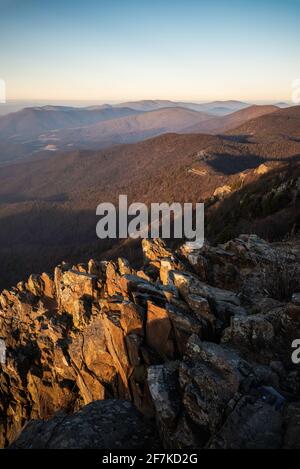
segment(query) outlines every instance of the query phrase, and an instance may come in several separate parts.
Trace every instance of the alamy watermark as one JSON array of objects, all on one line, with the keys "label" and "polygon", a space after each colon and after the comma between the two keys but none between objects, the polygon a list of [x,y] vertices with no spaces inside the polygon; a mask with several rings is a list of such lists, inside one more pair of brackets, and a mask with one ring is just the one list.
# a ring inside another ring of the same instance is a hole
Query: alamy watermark
[{"label": "alamy watermark", "polygon": [[5,104],[6,102],[6,88],[5,81],[1,79],[0,80],[0,104]]},{"label": "alamy watermark", "polygon": [[6,348],[5,341],[2,339],[0,339],[0,364],[5,365],[6,361]]},{"label": "alamy watermark", "polygon": [[291,358],[293,363],[296,364],[300,364],[300,339],[295,339],[292,343],[292,348],[295,349],[292,354]]},{"label": "alamy watermark", "polygon": [[164,239],[176,238],[185,240],[189,248],[194,249],[202,247],[204,242],[204,203],[198,203],[194,204],[190,203],[151,203],[149,209],[146,204],[138,202],[133,203],[128,206],[128,202],[127,195],[119,195],[119,205],[117,209],[114,204],[108,202],[99,204],[96,210],[96,215],[101,217],[96,226],[96,231],[98,238],[103,239],[109,238],[113,239],[120,238],[156,238],[161,237]]},{"label": "alamy watermark", "polygon": [[292,85],[292,94],[291,99],[292,97],[292,102],[295,104],[300,104],[300,78],[293,80]]}]

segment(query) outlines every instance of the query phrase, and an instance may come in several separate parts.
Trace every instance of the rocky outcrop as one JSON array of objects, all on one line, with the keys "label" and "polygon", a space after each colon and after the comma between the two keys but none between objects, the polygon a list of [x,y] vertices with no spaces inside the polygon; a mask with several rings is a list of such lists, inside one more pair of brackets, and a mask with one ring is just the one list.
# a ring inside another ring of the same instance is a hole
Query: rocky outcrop
[{"label": "rocky outcrop", "polygon": [[266,174],[270,169],[267,165],[263,164],[262,164],[258,166],[254,171],[255,174],[260,175]]},{"label": "rocky outcrop", "polygon": [[57,413],[55,417],[48,421],[37,420],[29,422],[21,434],[9,448],[14,449],[107,449],[138,449],[159,447],[159,440],[152,425],[146,421],[130,402],[117,400],[109,400],[92,402],[76,413],[69,415],[63,412]]},{"label": "rocky outcrop", "polygon": [[[25,429],[13,446],[18,447],[74,447],[73,436],[83,421],[86,435],[93,434],[96,447],[124,447],[124,440],[136,424],[142,434],[157,440],[151,422],[156,422],[162,445],[167,448],[238,447],[296,447],[295,435],[299,433],[298,413],[292,411],[300,397],[300,369],[291,360],[291,343],[300,336],[300,308],[298,298],[300,286],[291,293],[287,287],[287,297],[279,300],[266,291],[263,280],[282,255],[288,269],[299,269],[300,249],[296,242],[271,245],[255,236],[244,235],[225,244],[214,247],[206,244],[201,249],[192,251],[184,246],[174,253],[161,240],[143,241],[144,267],[136,272],[123,258],[113,262],[91,260],[88,264],[70,265],[64,263],[56,268],[53,277],[46,274],[32,276],[9,291],[5,289],[0,296],[0,332],[1,348],[0,381],[0,442],[3,447],[14,441],[25,424]],[[103,434],[104,425],[111,428],[119,411],[124,413],[124,428],[116,427],[120,433],[119,440]],[[75,447],[88,447],[85,437]],[[150,440],[143,436],[139,444],[147,446]],[[128,447],[142,447],[129,438]],[[112,440],[121,442],[119,446],[112,446]],[[54,427],[55,435],[49,439]]]},{"label": "rocky outcrop", "polygon": [[231,186],[227,185],[225,185],[216,188],[213,194],[213,196],[220,198],[224,198],[224,197],[232,192]]},{"label": "rocky outcrop", "polygon": [[277,449],[281,447],[282,443],[282,417],[281,412],[268,403],[266,403],[261,399],[256,400],[250,397],[244,397],[239,400],[236,406],[230,414],[222,428],[211,440],[208,445],[209,448],[224,449]]}]

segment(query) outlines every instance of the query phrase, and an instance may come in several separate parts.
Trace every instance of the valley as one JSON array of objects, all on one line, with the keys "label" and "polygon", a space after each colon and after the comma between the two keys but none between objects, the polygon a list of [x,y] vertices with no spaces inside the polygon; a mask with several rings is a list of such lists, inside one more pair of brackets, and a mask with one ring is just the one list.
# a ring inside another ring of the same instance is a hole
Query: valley
[{"label": "valley", "polygon": [[[235,229],[252,229],[260,218],[258,234],[265,235],[272,240],[299,228],[297,176],[299,172],[300,139],[298,142],[300,117],[299,107],[283,109],[249,107],[221,118],[210,117],[210,121],[228,119],[235,124],[247,116],[256,116],[241,126],[219,135],[196,133],[167,133],[135,143],[109,146],[101,149],[80,149],[64,152],[56,151],[29,158],[3,163],[0,174],[0,217],[1,223],[0,246],[0,283],[3,288],[9,286],[33,272],[47,271],[63,259],[72,262],[105,255],[110,250],[117,256],[119,251],[112,240],[97,240],[95,233],[97,205],[102,202],[117,202],[119,194],[127,193],[129,202],[139,201],[148,204],[152,202],[206,202],[208,216],[212,216],[217,207],[233,205],[234,217],[238,217],[228,231],[227,222],[221,224],[213,218],[214,222],[208,224],[207,234],[213,239],[218,232],[219,239],[226,240],[226,232],[236,235]],[[271,188],[280,177],[286,184],[285,195],[278,204],[271,202],[269,210],[248,213],[248,208],[243,215],[238,215],[239,199],[254,185],[260,194],[265,192],[265,183]],[[120,129],[128,119],[141,120],[150,117],[150,124],[157,122],[152,115],[161,116],[170,127],[169,110],[164,109],[157,111],[148,111],[128,117],[112,119],[113,123],[121,121]],[[177,129],[186,124],[186,115],[193,120],[204,118],[201,112],[173,108],[173,122]],[[265,226],[270,224],[266,217],[274,217],[278,211],[285,212],[283,228],[274,227],[266,231]],[[140,259],[139,248],[131,243],[120,246],[121,251],[129,250],[131,259]],[[91,124],[87,128],[97,129],[96,135],[102,136],[103,125],[109,128],[111,120],[99,124]],[[259,171],[260,166],[265,167],[265,174]],[[73,135],[73,130],[63,130]],[[217,220],[223,220],[222,213]]]}]

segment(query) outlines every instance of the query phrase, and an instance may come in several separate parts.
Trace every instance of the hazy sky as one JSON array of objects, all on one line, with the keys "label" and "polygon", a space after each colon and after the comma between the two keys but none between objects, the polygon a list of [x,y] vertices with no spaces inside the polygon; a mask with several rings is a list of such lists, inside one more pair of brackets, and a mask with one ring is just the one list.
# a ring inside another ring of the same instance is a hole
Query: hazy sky
[{"label": "hazy sky", "polygon": [[8,99],[119,100],[150,98],[202,100],[219,99],[272,100],[289,100],[291,95],[291,82],[300,77],[299,47],[300,43],[300,0],[222,0],[203,1],[199,0],[84,0],[0,0],[0,79],[5,79]]}]

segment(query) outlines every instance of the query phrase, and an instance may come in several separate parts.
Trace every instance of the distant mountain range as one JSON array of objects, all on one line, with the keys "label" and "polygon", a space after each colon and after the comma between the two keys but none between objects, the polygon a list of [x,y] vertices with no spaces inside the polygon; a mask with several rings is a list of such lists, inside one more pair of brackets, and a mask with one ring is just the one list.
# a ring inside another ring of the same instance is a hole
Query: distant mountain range
[{"label": "distant mountain range", "polygon": [[231,135],[247,135],[251,140],[256,141],[260,140],[260,141],[264,142],[272,140],[275,141],[279,139],[284,140],[294,140],[298,142],[300,141],[300,123],[299,118],[300,110],[300,106],[295,106],[293,107],[285,108],[273,113],[266,113],[257,119],[255,120],[245,121],[242,125],[232,128]]},{"label": "distant mountain range", "polygon": [[19,111],[0,117],[0,138],[27,138],[39,135],[46,131],[72,128],[90,125],[109,120],[147,112],[173,108],[182,108],[203,113],[218,115],[221,113],[226,114],[249,106],[248,104],[236,101],[215,102],[204,104],[200,104],[179,102],[175,102],[164,100],[144,100],[142,101],[130,102],[113,105],[106,104],[97,106],[80,107],[62,106],[54,106],[50,105],[38,107],[39,106],[25,108]]},{"label": "distant mountain range", "polygon": [[45,132],[56,129],[62,129],[90,125],[94,123],[126,116],[138,114],[138,111],[126,107],[114,108],[110,106],[105,106],[85,108],[79,108],[60,106],[45,106],[41,107],[32,107],[23,109],[23,110],[0,117],[0,138],[20,139],[36,137]]},{"label": "distant mountain range", "polygon": [[185,131],[188,132],[199,133],[203,132],[216,134],[217,133],[223,133],[238,126],[243,124],[248,121],[257,117],[277,111],[279,108],[275,106],[269,105],[254,105],[229,114],[225,116],[221,117],[216,117],[207,121],[203,123],[198,123],[190,128],[186,128]]},{"label": "distant mountain range", "polygon": [[107,147],[113,144],[132,143],[169,132],[186,133],[205,133],[216,134],[225,132],[238,126],[253,118],[276,111],[280,108],[273,106],[251,106],[222,117],[213,116],[207,113],[187,109],[178,107],[164,108],[153,111],[147,111],[138,115],[122,117],[79,128],[58,131],[52,132],[49,136],[49,143],[52,137],[55,144],[62,149],[69,147],[94,149],[97,148]]},{"label": "distant mountain range", "polygon": [[51,152],[78,149],[98,149],[117,144],[132,143],[166,133],[172,132],[183,133],[206,133],[217,134],[222,133],[244,124],[252,118],[277,111],[279,108],[275,106],[250,106],[245,103],[236,101],[217,101],[205,104],[200,104],[155,100],[129,102],[112,106],[108,104],[83,108],[64,106],[47,106],[26,108],[20,111],[0,117],[0,162],[19,160],[23,158],[45,156]]},{"label": "distant mountain range", "polygon": [[172,107],[170,108],[163,108],[151,111],[147,111],[134,115],[113,119],[82,127],[58,131],[54,131],[44,137],[50,141],[52,137],[55,144],[57,141],[57,146],[62,149],[71,146],[75,148],[100,148],[107,147],[113,144],[127,143],[131,143],[166,133],[173,132],[184,132],[185,129],[196,124],[200,124],[214,119],[214,116],[201,112],[179,107]]},{"label": "distant mountain range", "polygon": [[116,105],[117,107],[124,106],[133,109],[141,111],[151,111],[163,108],[177,107],[181,107],[193,110],[200,112],[205,112],[214,114],[219,115],[224,115],[249,106],[249,104],[239,101],[230,100],[224,101],[215,101],[207,103],[176,102],[167,100],[143,100],[141,101],[137,101],[127,102]]}]

